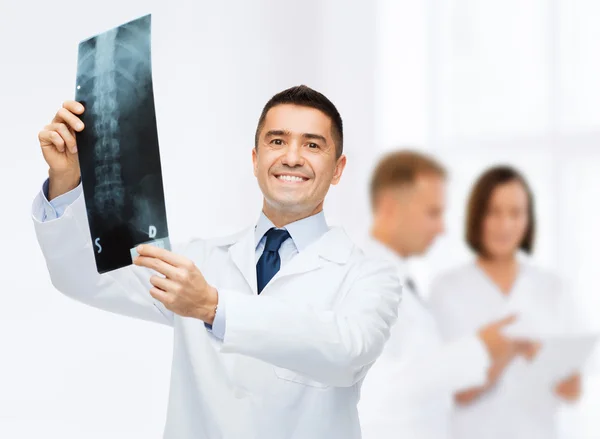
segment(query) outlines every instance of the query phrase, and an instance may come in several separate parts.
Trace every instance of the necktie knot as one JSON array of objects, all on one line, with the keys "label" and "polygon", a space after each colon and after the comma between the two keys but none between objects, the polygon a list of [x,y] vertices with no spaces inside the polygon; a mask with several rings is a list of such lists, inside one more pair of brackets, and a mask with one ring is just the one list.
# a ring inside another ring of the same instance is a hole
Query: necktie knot
[{"label": "necktie knot", "polygon": [[277,252],[281,246],[284,241],[290,237],[289,232],[284,229],[278,229],[272,228],[265,234],[266,238],[265,248],[264,251],[268,251]]}]

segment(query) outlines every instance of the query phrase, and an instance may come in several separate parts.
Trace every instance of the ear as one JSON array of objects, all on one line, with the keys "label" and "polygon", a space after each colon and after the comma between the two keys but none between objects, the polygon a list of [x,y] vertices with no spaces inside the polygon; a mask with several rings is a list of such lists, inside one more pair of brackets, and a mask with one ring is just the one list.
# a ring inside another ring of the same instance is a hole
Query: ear
[{"label": "ear", "polygon": [[394,215],[397,210],[402,208],[402,205],[406,202],[405,198],[407,194],[403,190],[403,188],[388,188],[386,189],[382,189],[378,195],[378,202],[379,210],[385,215]]},{"label": "ear", "polygon": [[252,154],[253,170],[254,176],[257,177],[258,175],[258,158],[257,147],[253,147],[252,150]]},{"label": "ear", "polygon": [[393,210],[395,203],[394,197],[389,189],[382,189],[377,196],[377,208],[378,212],[379,212],[385,216],[389,215],[392,210]]},{"label": "ear", "polygon": [[346,157],[345,155],[341,155],[337,160],[331,184],[336,186],[339,182],[346,165]]}]

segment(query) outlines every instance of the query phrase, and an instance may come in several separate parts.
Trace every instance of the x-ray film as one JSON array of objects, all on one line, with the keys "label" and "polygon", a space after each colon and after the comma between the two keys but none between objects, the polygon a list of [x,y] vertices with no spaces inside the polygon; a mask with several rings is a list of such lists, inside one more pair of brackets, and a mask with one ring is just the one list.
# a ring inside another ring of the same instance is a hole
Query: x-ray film
[{"label": "x-ray film", "polygon": [[135,246],[141,243],[150,243],[170,250],[162,178],[154,102],[151,63],[151,16],[147,15],[81,42],[79,46],[76,91],[76,99],[86,107],[81,118],[86,127],[77,137],[82,182],[88,219],[98,272],[103,273],[130,265],[135,254]]}]

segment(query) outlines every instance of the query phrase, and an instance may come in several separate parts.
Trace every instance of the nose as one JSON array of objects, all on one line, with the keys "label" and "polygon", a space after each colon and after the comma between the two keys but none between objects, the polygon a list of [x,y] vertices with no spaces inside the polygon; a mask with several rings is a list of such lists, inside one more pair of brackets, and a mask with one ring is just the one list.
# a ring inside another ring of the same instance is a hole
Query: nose
[{"label": "nose", "polygon": [[282,160],[282,164],[286,165],[290,167],[303,166],[304,162],[304,158],[302,156],[301,150],[301,146],[295,142],[291,142],[286,149],[283,155]]}]

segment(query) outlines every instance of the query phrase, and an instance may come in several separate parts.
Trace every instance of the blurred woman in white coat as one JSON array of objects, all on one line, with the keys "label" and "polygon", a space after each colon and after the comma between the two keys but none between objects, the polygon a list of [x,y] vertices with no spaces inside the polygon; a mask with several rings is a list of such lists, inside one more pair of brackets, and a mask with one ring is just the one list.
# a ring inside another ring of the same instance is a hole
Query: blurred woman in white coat
[{"label": "blurred woman in white coat", "polygon": [[[438,278],[433,284],[430,304],[443,337],[448,341],[457,339],[486,323],[508,314],[515,313],[537,333],[563,333],[569,331],[572,317],[567,310],[572,309],[557,277],[532,265],[529,261],[519,256],[519,251],[528,254],[532,252],[536,226],[533,195],[524,177],[512,167],[500,166],[489,169],[477,181],[469,198],[466,228],[467,243],[476,255],[475,260]],[[458,439],[520,439],[551,439],[556,437],[555,416],[561,401],[576,401],[580,396],[580,376],[576,374],[547,388],[535,389],[529,385],[533,380],[526,378],[529,364],[541,346],[537,343],[530,343],[530,348],[517,353],[509,366],[501,373],[491,373],[487,384],[457,393],[451,422],[454,437]]]}]

